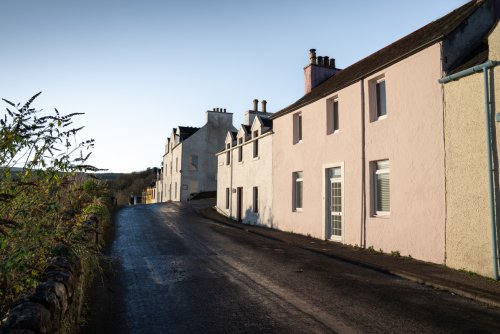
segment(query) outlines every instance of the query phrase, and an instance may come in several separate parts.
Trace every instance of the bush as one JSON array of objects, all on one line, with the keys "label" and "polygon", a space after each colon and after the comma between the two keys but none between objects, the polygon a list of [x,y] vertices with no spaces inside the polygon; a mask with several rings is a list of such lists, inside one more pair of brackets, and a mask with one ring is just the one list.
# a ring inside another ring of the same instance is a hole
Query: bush
[{"label": "bush", "polygon": [[22,106],[3,99],[9,106],[5,115],[0,121],[2,127],[0,131],[0,319],[14,300],[33,289],[39,281],[47,265],[47,259],[51,257],[61,244],[78,251],[80,256],[96,256],[98,249],[95,244],[88,242],[80,222],[90,214],[97,215],[104,221],[109,218],[105,203],[99,200],[107,191],[105,185],[99,181],[90,178],[82,172],[98,170],[94,167],[86,164],[94,144],[93,139],[77,143],[76,135],[82,128],[72,128],[73,119],[79,114],[62,115],[55,109],[52,115],[39,116],[40,112],[30,107],[39,93]]}]

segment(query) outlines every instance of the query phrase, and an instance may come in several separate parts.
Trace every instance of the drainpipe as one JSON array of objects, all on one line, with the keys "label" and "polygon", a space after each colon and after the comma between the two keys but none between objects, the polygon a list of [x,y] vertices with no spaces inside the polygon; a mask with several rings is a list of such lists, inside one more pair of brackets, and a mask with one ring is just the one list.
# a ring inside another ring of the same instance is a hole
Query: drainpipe
[{"label": "drainpipe", "polygon": [[361,190],[362,194],[361,205],[361,236],[360,245],[362,248],[366,248],[366,214],[367,210],[366,195],[366,169],[365,165],[366,157],[365,130],[365,93],[364,86],[365,82],[364,79],[361,79],[361,137]]},{"label": "drainpipe", "polygon": [[487,144],[488,162],[489,185],[490,201],[490,218],[492,238],[493,268],[493,277],[495,280],[499,280],[498,266],[497,239],[495,213],[495,201],[494,196],[493,175],[492,160],[491,145],[490,122],[490,105],[489,92],[488,69],[497,66],[499,62],[488,60],[487,62],[439,79],[439,83],[444,84],[475,73],[483,72],[484,78],[484,99],[485,103],[486,125]]}]

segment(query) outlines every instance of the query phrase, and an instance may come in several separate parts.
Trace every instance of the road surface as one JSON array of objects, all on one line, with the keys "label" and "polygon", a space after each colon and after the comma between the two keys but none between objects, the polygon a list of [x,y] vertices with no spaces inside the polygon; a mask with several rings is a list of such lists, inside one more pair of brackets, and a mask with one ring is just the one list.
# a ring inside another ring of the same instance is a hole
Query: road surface
[{"label": "road surface", "polygon": [[115,220],[115,237],[109,248],[109,262],[93,290],[88,312],[89,322],[82,333],[359,333],[500,333],[500,311],[446,292],[436,290],[386,274],[305,250],[208,220],[199,216],[190,204],[166,203],[164,204],[132,206],[119,210]]}]

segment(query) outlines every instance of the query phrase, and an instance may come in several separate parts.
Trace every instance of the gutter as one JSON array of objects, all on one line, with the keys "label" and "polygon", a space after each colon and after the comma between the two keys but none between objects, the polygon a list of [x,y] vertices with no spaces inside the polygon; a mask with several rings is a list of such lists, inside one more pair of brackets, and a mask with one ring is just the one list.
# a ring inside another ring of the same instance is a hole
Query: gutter
[{"label": "gutter", "polygon": [[491,103],[489,93],[488,69],[493,68],[500,64],[500,62],[489,60],[484,63],[442,78],[438,80],[439,83],[444,84],[457,80],[475,73],[483,72],[484,78],[484,95],[486,123],[486,139],[488,158],[489,193],[490,197],[490,219],[492,238],[493,270],[493,278],[499,281],[498,262],[497,231],[496,227],[494,190],[493,179],[492,155],[490,125],[490,105]]}]

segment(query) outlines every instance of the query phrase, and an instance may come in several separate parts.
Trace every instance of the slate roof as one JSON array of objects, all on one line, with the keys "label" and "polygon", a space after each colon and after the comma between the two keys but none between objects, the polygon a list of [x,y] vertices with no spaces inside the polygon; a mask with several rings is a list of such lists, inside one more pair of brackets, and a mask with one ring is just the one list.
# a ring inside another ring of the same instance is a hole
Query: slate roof
[{"label": "slate roof", "polygon": [[447,35],[452,32],[477,9],[484,4],[484,0],[473,0],[435,21],[406,36],[361,60],[342,70],[321,84],[316,87],[309,93],[287,107],[275,113],[271,118],[277,118],[322,98],[332,93],[348,86],[357,81],[399,61],[441,40]]},{"label": "slate roof", "polygon": [[251,126],[249,125],[242,124],[241,126],[244,130],[246,134],[250,134],[251,132]]},{"label": "slate roof", "polygon": [[271,119],[267,118],[260,118],[261,121],[264,127],[272,128],[273,125],[271,124],[273,123]]},{"label": "slate roof", "polygon": [[179,131],[179,134],[178,134],[181,140],[182,141],[187,139],[188,138],[200,129],[199,127],[188,127],[180,126],[178,127]]}]

